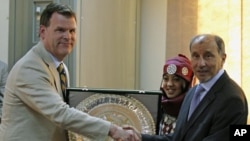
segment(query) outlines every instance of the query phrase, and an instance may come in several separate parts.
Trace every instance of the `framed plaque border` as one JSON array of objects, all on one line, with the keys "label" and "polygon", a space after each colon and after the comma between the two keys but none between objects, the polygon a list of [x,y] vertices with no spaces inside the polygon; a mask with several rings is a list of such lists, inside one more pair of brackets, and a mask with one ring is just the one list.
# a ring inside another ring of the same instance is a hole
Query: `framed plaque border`
[{"label": "framed plaque border", "polygon": [[160,118],[160,104],[162,93],[161,91],[157,90],[143,90],[123,89],[117,89],[97,88],[77,87],[72,88],[72,87],[66,89],[66,99],[67,105],[68,103],[70,107],[74,107],[76,108],[79,103],[88,97],[95,94],[110,94],[119,95],[130,96],[141,102],[148,110],[152,116],[154,120],[156,127],[155,126],[156,131],[156,135],[158,133]]}]

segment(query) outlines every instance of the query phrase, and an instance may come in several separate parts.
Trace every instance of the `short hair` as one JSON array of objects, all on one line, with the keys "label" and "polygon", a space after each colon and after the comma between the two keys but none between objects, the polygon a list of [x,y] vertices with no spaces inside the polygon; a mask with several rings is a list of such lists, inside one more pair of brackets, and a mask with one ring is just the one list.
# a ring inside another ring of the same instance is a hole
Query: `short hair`
[{"label": "short hair", "polygon": [[51,2],[53,3],[48,4],[42,13],[40,19],[40,25],[43,25],[47,27],[50,25],[50,19],[53,13],[55,13],[55,12],[67,17],[74,17],[75,21],[76,19],[76,15],[74,11],[66,5],[59,4],[55,3]]},{"label": "short hair", "polygon": [[199,42],[202,43],[206,37],[214,37],[214,42],[215,40],[218,49],[218,53],[220,54],[224,54],[225,52],[225,45],[223,40],[220,36],[212,34],[200,34],[195,36],[191,39],[190,43],[189,48],[191,52],[191,48],[195,40],[201,37],[201,36],[205,36],[205,37],[204,39]]}]

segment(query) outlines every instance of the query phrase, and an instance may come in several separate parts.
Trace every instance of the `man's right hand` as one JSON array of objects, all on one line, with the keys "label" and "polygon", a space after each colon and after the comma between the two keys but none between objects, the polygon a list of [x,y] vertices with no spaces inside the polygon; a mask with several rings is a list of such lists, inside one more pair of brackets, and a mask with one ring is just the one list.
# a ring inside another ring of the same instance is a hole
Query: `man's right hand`
[{"label": "man's right hand", "polygon": [[134,127],[128,125],[124,125],[123,128],[125,130],[129,131],[133,131],[136,136],[138,137],[139,141],[141,141],[141,133]]},{"label": "man's right hand", "polygon": [[112,124],[110,128],[109,135],[111,137],[116,141],[140,141],[140,139],[137,135],[133,130],[129,129],[124,130],[123,128],[116,125]]}]

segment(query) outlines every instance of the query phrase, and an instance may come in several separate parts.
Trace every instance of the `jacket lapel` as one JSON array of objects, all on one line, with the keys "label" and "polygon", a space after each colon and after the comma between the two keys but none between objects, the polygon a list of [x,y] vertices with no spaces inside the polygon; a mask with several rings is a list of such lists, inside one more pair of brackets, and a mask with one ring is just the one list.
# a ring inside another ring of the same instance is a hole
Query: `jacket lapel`
[{"label": "jacket lapel", "polygon": [[191,101],[195,91],[195,87],[190,91],[190,95],[187,100],[188,104],[186,105],[189,105],[184,108],[186,108],[185,111],[186,124],[182,124],[185,125],[183,134],[184,133],[186,133],[189,128],[195,123],[200,116],[214,99],[216,98],[216,93],[221,89],[225,82],[225,78],[229,76],[227,75],[225,71],[223,74],[211,88],[195,110],[189,121],[187,121],[188,113]]},{"label": "jacket lapel", "polygon": [[205,111],[206,107],[215,99],[214,90],[212,89],[209,91],[208,92],[206,96],[205,96],[197,107],[194,112],[191,116],[190,120],[186,122],[189,123],[186,125],[189,125],[188,128],[197,120],[202,112]]},{"label": "jacket lapel", "polygon": [[60,80],[59,75],[54,62],[51,56],[45,48],[42,43],[43,42],[39,42],[35,48],[34,50],[42,59],[47,66],[51,73],[53,77],[53,81],[55,85],[56,90],[57,90],[61,97],[63,97],[62,94],[60,83]]}]

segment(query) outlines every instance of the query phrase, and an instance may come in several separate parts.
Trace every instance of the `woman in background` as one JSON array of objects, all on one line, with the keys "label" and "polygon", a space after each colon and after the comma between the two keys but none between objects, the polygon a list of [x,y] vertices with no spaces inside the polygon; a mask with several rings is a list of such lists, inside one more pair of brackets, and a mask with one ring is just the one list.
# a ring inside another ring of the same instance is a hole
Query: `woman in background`
[{"label": "woman in background", "polygon": [[159,135],[164,135],[175,132],[174,131],[177,117],[182,103],[185,96],[185,95],[194,82],[193,76],[194,76],[191,66],[191,63],[189,59],[185,56],[181,54],[178,55],[178,56],[168,59],[165,64],[163,68],[163,77],[160,88],[163,93],[163,96],[161,102],[161,109],[162,111],[160,124],[159,129]]}]

